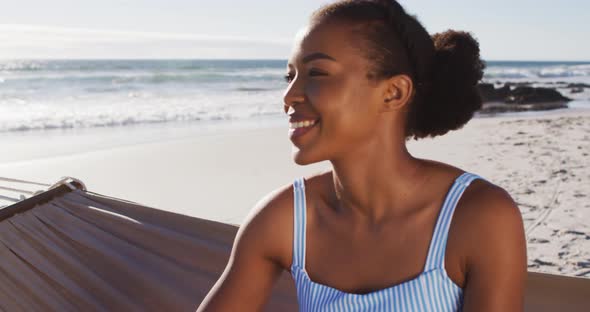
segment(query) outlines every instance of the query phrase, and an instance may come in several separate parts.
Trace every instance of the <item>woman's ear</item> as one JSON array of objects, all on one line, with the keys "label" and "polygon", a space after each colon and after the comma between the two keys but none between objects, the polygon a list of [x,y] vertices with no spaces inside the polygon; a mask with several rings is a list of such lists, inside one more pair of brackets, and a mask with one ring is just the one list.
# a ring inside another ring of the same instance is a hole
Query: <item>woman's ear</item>
[{"label": "woman's ear", "polygon": [[387,80],[386,79],[385,91],[383,95],[383,106],[382,104],[383,111],[388,111],[399,110],[405,107],[410,100],[413,94],[413,83],[410,77],[403,74],[394,76]]}]

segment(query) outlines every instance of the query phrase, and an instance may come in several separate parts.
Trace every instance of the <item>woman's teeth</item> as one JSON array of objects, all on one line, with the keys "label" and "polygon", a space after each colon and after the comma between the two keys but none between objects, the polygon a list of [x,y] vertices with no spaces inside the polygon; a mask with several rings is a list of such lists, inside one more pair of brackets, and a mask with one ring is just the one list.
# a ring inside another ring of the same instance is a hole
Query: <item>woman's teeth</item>
[{"label": "woman's teeth", "polygon": [[290,128],[295,129],[305,127],[309,127],[315,125],[317,122],[317,120],[305,120],[307,121],[303,121],[290,123]]}]

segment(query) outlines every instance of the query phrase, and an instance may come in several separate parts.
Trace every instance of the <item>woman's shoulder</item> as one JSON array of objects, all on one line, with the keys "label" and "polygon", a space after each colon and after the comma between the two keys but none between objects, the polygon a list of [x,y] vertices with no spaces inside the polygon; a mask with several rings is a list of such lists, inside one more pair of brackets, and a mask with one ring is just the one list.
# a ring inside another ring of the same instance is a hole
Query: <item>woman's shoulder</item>
[{"label": "woman's shoulder", "polygon": [[501,270],[498,266],[502,266],[511,263],[517,266],[522,262],[521,256],[526,253],[526,242],[522,217],[518,206],[507,190],[495,184],[481,175],[481,179],[475,179],[463,193],[457,205],[453,218],[453,224],[449,239],[460,241],[465,257],[463,262],[466,271],[483,266],[490,270]]},{"label": "woman's shoulder", "polygon": [[448,240],[445,266],[450,278],[459,285],[463,285],[467,275],[476,271],[501,271],[504,265],[521,266],[522,256],[526,251],[523,222],[518,206],[509,193],[502,187],[495,184],[485,176],[445,164],[437,164],[447,182],[460,176],[465,172],[475,174],[478,178],[472,180],[459,197],[452,217],[448,235]]},{"label": "woman's shoulder", "polygon": [[478,175],[479,179],[474,179],[466,189],[462,195],[458,204],[456,213],[465,215],[471,222],[476,224],[481,223],[490,223],[493,225],[497,218],[493,217],[507,217],[510,215],[520,214],[517,204],[507,190],[502,187],[495,184],[484,177]]},{"label": "woman's shoulder", "polygon": [[[260,248],[264,249],[263,253],[286,269],[290,268],[292,259],[293,230],[294,214],[294,189],[293,180],[290,183],[282,185],[271,191],[258,201],[251,210],[242,224],[242,231],[247,232],[247,236],[251,237],[252,241],[256,241]],[[325,178],[325,172],[303,177],[305,181],[306,193],[312,192],[318,183]]]},{"label": "woman's shoulder", "polygon": [[[469,301],[474,301],[477,296],[480,300],[493,294],[507,291],[521,295],[527,270],[526,237],[522,216],[517,204],[506,189],[494,184],[484,178],[473,180],[460,199],[454,215],[452,229],[449,235],[449,245],[453,245],[461,256],[461,261],[450,261],[460,264],[464,276],[468,276],[467,289],[471,293]],[[447,268],[451,276],[456,267]]]},{"label": "woman's shoulder", "polygon": [[434,168],[433,172],[438,171],[443,180],[450,180],[452,177],[457,178],[464,173],[469,173],[474,175],[478,178],[472,180],[470,184],[465,190],[460,199],[457,206],[457,210],[461,209],[461,211],[466,210],[471,213],[474,213],[479,215],[489,209],[495,210],[503,208],[493,208],[499,206],[510,209],[516,207],[515,203],[509,193],[503,188],[495,184],[486,177],[473,172],[456,167],[449,164],[431,160],[425,160]]},{"label": "woman's shoulder", "polygon": [[[256,217],[262,221],[270,221],[265,223],[281,222],[285,223],[289,222],[292,224],[293,220],[294,198],[294,185],[295,179],[289,183],[281,186],[271,191],[258,201],[250,212],[249,217]],[[326,171],[307,176],[302,176],[307,197],[312,196],[317,192],[319,188],[323,187],[328,179],[331,179],[331,171]]]},{"label": "woman's shoulder", "polygon": [[501,228],[505,219],[507,218],[514,219],[520,219],[520,212],[518,206],[509,193],[502,187],[495,184],[482,175],[455,167],[447,165],[446,170],[448,174],[453,175],[457,177],[463,173],[470,173],[478,177],[473,179],[460,197],[453,215],[453,223],[467,231],[473,228],[477,229],[486,228]]}]

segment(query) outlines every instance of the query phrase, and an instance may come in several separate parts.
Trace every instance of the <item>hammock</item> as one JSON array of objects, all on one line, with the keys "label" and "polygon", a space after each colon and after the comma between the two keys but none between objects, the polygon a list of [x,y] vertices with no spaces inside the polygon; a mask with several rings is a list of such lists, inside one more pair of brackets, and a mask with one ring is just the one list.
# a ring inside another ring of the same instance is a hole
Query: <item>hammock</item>
[{"label": "hammock", "polygon": [[[236,226],[191,217],[151,208],[129,201],[89,192],[81,181],[66,177],[45,191],[33,192],[0,186],[4,190],[24,192],[33,196],[28,198],[0,197],[17,202],[0,209],[0,308],[7,311],[194,311],[223,271],[231,250],[233,239],[237,231]],[[526,293],[526,311],[586,311],[590,303],[590,279],[529,272]],[[297,311],[295,290],[290,275],[284,272],[272,292],[266,311]],[[11,179],[3,179],[13,182],[33,183]],[[48,184],[35,183],[44,186]]]}]

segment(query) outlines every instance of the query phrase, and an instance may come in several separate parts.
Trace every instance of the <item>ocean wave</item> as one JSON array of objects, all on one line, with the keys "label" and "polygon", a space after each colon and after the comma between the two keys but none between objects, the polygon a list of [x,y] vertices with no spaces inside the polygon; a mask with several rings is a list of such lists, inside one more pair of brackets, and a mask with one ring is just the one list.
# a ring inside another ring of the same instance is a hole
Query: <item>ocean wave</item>
[{"label": "ocean wave", "polygon": [[279,88],[273,88],[255,87],[239,87],[234,89],[234,90],[244,92],[259,92],[270,91],[279,90]]},{"label": "ocean wave", "polygon": [[161,117],[145,118],[129,117],[116,119],[98,120],[87,120],[71,118],[24,121],[17,123],[0,123],[0,133],[55,130],[66,130],[96,128],[125,127],[141,125],[175,123],[188,123],[212,121],[220,121],[243,120],[256,117],[267,116],[282,116],[283,113],[278,111],[261,111],[247,114],[243,116],[235,116],[228,113],[211,115],[195,116],[193,115],[169,117],[159,116]]},{"label": "ocean wave", "polygon": [[145,124],[156,124],[176,122],[192,122],[204,120],[231,119],[231,116],[209,116],[207,117],[186,115],[188,116],[177,116],[172,118],[164,116],[150,116],[150,118],[144,118],[129,116],[117,118],[101,118],[87,119],[77,118],[70,116],[67,118],[44,118],[29,120],[23,120],[19,122],[10,122],[0,123],[0,132],[16,132],[63,129],[98,128],[111,127],[121,127]]},{"label": "ocean wave", "polygon": [[124,72],[120,73],[112,72],[97,72],[85,73],[75,72],[43,73],[22,75],[2,76],[2,83],[26,84],[31,83],[49,83],[51,84],[70,83],[82,84],[87,83],[105,83],[109,84],[138,83],[146,84],[181,83],[213,83],[239,81],[279,81],[283,79],[281,73],[277,71],[273,72],[257,72],[253,71],[237,72],[191,71],[193,72]]},{"label": "ocean wave", "polygon": [[47,71],[51,72],[60,71],[76,71],[81,72],[110,70],[115,71],[183,71],[206,70],[218,71],[231,70],[237,70],[280,69],[285,68],[285,62],[278,60],[260,61],[256,60],[238,60],[234,61],[230,60],[0,60],[0,72],[28,72]]},{"label": "ocean wave", "polygon": [[521,78],[534,79],[563,78],[578,77],[590,77],[590,64],[560,64],[554,64],[540,65],[534,63],[523,66],[512,65],[490,66],[485,70],[484,78],[488,79],[517,79]]},{"label": "ocean wave", "polygon": [[94,98],[78,99],[74,98],[60,103],[29,101],[15,98],[0,100],[0,132],[11,132],[108,127],[120,127],[147,124],[180,123],[248,119],[254,116],[263,116],[284,114],[281,106],[270,99],[279,98],[275,95],[240,95],[236,93],[234,96],[219,96],[215,98],[190,99],[181,97],[168,99],[145,97],[129,97],[124,100],[114,97],[110,102],[108,97],[101,97],[98,101]]}]

